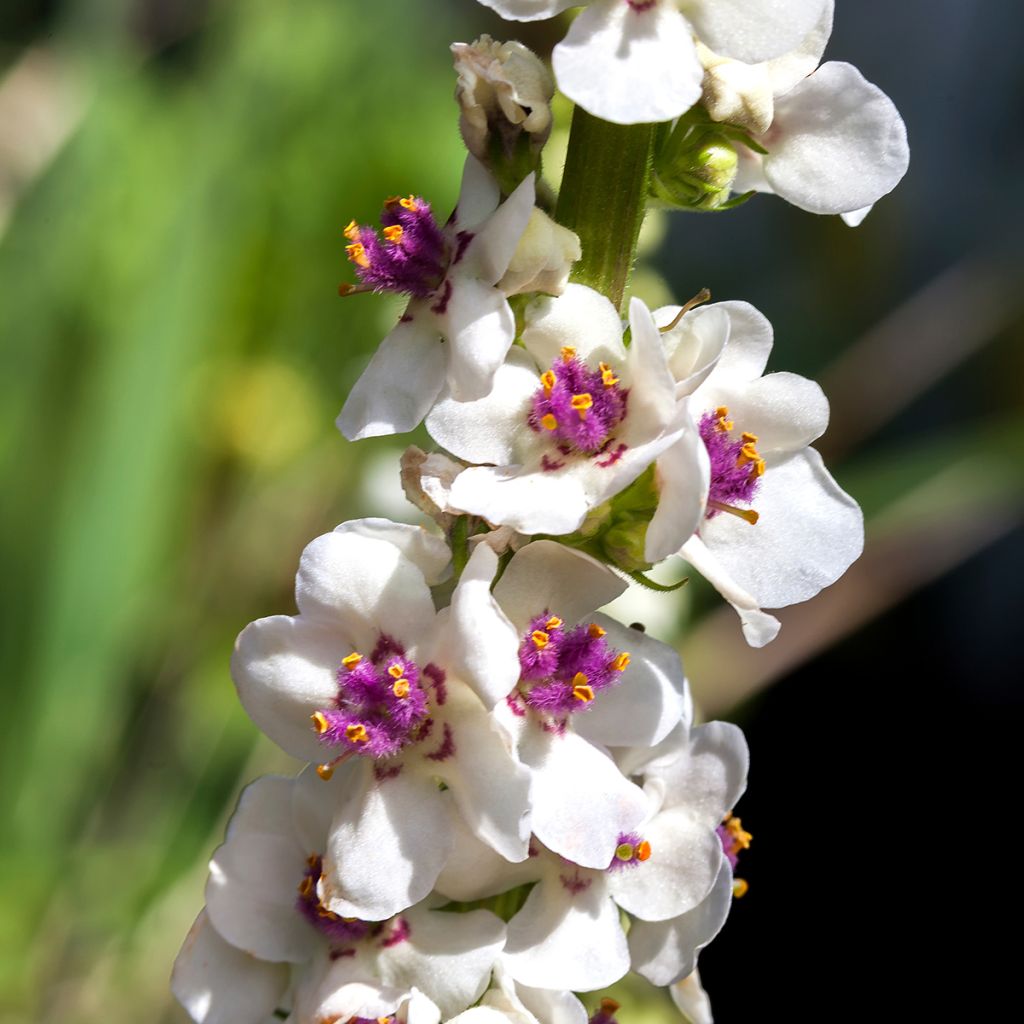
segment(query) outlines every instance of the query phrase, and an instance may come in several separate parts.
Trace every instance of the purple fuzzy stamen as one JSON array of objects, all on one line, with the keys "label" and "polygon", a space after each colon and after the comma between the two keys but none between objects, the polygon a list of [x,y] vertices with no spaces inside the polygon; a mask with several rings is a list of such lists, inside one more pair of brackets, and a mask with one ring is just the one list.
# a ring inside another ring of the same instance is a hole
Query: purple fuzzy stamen
[{"label": "purple fuzzy stamen", "polygon": [[556,449],[563,455],[573,454],[591,456],[602,453],[625,414],[628,394],[607,364],[601,364],[599,369],[593,370],[567,350],[542,377],[542,384],[533,397],[528,423],[532,430],[548,436]]},{"label": "purple fuzzy stamen", "polygon": [[364,938],[374,926],[368,923],[355,919],[346,919],[325,908],[321,902],[317,893],[317,887],[322,871],[322,858],[314,853],[308,860],[302,881],[299,886],[299,895],[296,901],[296,907],[311,924],[333,944],[346,944]]},{"label": "purple fuzzy stamen", "polygon": [[614,871],[630,868],[634,868],[648,859],[651,854],[651,846],[637,833],[623,833],[618,836],[616,850],[607,870]]},{"label": "purple fuzzy stamen", "polygon": [[[351,243],[346,249],[362,283],[375,291],[397,292],[420,298],[428,298],[442,285],[453,258],[447,239],[435,220],[429,203],[418,197],[410,196],[403,199],[393,198],[386,202],[380,219],[384,230],[379,234],[371,227],[351,224],[345,232]],[[459,245],[463,250],[466,243],[460,240]]]},{"label": "purple fuzzy stamen", "polygon": [[716,831],[722,845],[723,851],[731,866],[735,870],[737,866],[740,853],[749,848],[752,836],[743,829],[739,818],[729,815]]},{"label": "purple fuzzy stamen", "polygon": [[710,458],[710,488],[706,518],[711,519],[723,510],[715,504],[733,507],[750,505],[756,495],[761,479],[758,468],[763,472],[764,464],[759,458],[753,459],[748,457],[751,452],[755,454],[749,434],[738,440],[733,439],[731,432],[733,425],[727,418],[728,410],[723,408],[718,410],[706,412],[699,421],[699,431]]}]

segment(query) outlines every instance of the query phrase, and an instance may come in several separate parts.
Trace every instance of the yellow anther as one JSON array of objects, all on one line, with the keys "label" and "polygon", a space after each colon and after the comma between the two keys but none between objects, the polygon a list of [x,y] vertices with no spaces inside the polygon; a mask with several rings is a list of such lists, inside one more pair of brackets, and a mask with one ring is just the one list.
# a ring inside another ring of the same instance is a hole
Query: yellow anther
[{"label": "yellow anther", "polygon": [[331,725],[322,712],[318,711],[309,716],[317,733],[321,735],[327,731]]},{"label": "yellow anther", "polygon": [[342,664],[344,668],[351,670],[357,666],[363,659],[359,653],[354,652],[342,659]]},{"label": "yellow anther", "polygon": [[307,866],[311,869],[316,868],[320,859],[317,854],[311,854],[307,859]]},{"label": "yellow anther", "polygon": [[346,737],[350,742],[357,743],[366,743],[369,739],[366,728],[361,724],[357,723],[346,726]]},{"label": "yellow anther", "polygon": [[403,668],[399,665],[391,665],[387,670],[389,675],[395,679],[401,678],[403,674]]},{"label": "yellow anther", "polygon": [[588,683],[588,678],[586,674],[582,672],[577,672],[574,676],[572,682],[572,691],[574,698],[582,702],[588,703],[594,699],[594,692]]},{"label": "yellow anther", "polygon": [[548,632],[537,630],[532,633],[531,639],[538,650],[541,650],[547,647],[550,639]]},{"label": "yellow anther", "polygon": [[725,822],[725,827],[730,837],[738,848],[744,850],[749,848],[753,837],[749,832],[745,831],[742,827],[741,819],[730,815]]},{"label": "yellow anther", "polygon": [[400,200],[399,203],[403,208],[414,212],[417,208],[417,201],[415,195],[409,195],[409,196]]},{"label": "yellow anther", "polygon": [[749,890],[749,884],[744,878],[735,878],[733,882],[733,897],[737,899],[741,898],[746,895]]},{"label": "yellow anther", "polygon": [[400,224],[386,226],[382,232],[386,240],[392,243],[399,243],[404,233],[404,229]]},{"label": "yellow anther", "polygon": [[761,458],[754,444],[749,442],[741,447],[737,460],[737,465],[741,466],[748,462],[756,462]]},{"label": "yellow anther", "polygon": [[598,364],[601,373],[603,386],[607,388],[612,387],[619,382],[619,378],[615,377],[613,370],[606,363],[602,362]]},{"label": "yellow anther", "polygon": [[623,842],[617,846],[615,853],[615,857],[620,860],[626,862],[630,861],[634,858],[635,849],[634,844],[627,842]]},{"label": "yellow anther", "polygon": [[398,678],[392,686],[392,691],[396,697],[403,699],[408,696],[410,689],[410,685],[408,679],[404,678]]},{"label": "yellow anther", "polygon": [[637,846],[636,856],[639,861],[644,862],[650,858],[652,851],[651,845],[648,841],[644,840]]},{"label": "yellow anther", "polygon": [[365,247],[359,242],[347,245],[346,250],[349,260],[361,267],[368,268],[370,264],[365,252]]},{"label": "yellow anther", "polygon": [[599,639],[606,635],[606,631],[596,623],[591,623],[588,628],[588,634],[593,639]]},{"label": "yellow anther", "polygon": [[741,436],[744,443],[755,444],[759,440],[758,435],[753,434],[749,432],[743,432]]},{"label": "yellow anther", "polygon": [[317,765],[316,770],[318,775],[322,780],[327,781],[331,779],[334,773],[334,769],[332,765],[328,763]]},{"label": "yellow anther", "polygon": [[584,419],[588,410],[592,407],[593,403],[592,396],[588,393],[584,393],[572,396],[570,403],[571,407],[578,412],[580,419]]},{"label": "yellow anther", "polygon": [[561,619],[556,616],[552,616],[545,624],[545,628],[550,631],[561,627],[563,623]]},{"label": "yellow anther", "polygon": [[544,372],[540,378],[544,388],[545,395],[550,395],[556,382],[555,374],[550,370]]},{"label": "yellow anther", "polygon": [[629,666],[631,659],[629,652],[621,652],[614,659],[611,666],[614,670],[622,672]]},{"label": "yellow anther", "polygon": [[719,511],[728,513],[742,519],[751,525],[755,525],[759,519],[759,513],[751,509],[742,509],[709,499],[708,506],[713,508]]},{"label": "yellow anther", "polygon": [[354,242],[359,238],[359,226],[355,220],[352,220],[346,227],[343,233],[345,237]]},{"label": "yellow anther", "polygon": [[560,351],[563,361],[567,363],[574,359],[577,351],[575,347],[569,346],[563,346]]},{"label": "yellow anther", "polygon": [[727,417],[729,412],[728,407],[724,405],[716,408],[715,413],[717,417]]},{"label": "yellow anther", "polygon": [[556,429],[558,425],[555,416],[549,412],[541,418],[541,425],[547,430],[552,431]]},{"label": "yellow anther", "polygon": [[608,1015],[613,1015],[621,1008],[621,1004],[612,998],[606,997],[601,999],[599,1005],[601,1010]]},{"label": "yellow anther", "polygon": [[732,430],[734,426],[734,421],[727,419],[729,410],[727,406],[720,406],[715,411],[716,419],[715,429],[721,432],[728,432]]},{"label": "yellow anther", "polygon": [[312,877],[306,876],[298,886],[298,890],[301,896],[307,899],[311,897],[315,890],[315,884]]}]

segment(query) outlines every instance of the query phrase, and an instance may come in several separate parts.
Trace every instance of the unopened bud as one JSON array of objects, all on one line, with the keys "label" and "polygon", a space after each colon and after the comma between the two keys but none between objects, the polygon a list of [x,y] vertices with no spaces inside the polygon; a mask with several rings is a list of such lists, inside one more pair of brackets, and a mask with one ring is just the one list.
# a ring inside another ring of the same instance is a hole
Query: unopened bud
[{"label": "unopened bud", "polygon": [[601,538],[601,544],[605,554],[612,563],[628,572],[643,571],[651,568],[651,563],[645,559],[645,542],[649,519],[640,519],[624,518],[615,523]]},{"label": "unopened bud", "polygon": [[705,68],[702,103],[712,121],[729,124],[754,135],[764,134],[771,125],[774,114],[774,98],[770,71],[766,64],[749,64],[719,56],[698,43],[698,53]]},{"label": "unopened bud", "polygon": [[508,296],[532,292],[542,292],[553,295],[560,295],[566,287],[572,265],[581,255],[580,240],[575,233],[559,224],[538,208],[534,208],[525,230],[518,243],[507,270],[497,286]]},{"label": "unopened bud", "polygon": [[698,210],[715,210],[728,200],[738,169],[738,157],[736,149],[729,139],[712,128],[702,127],[693,130],[672,148],[672,152],[660,155],[655,167],[652,189],[656,197],[677,206]]}]

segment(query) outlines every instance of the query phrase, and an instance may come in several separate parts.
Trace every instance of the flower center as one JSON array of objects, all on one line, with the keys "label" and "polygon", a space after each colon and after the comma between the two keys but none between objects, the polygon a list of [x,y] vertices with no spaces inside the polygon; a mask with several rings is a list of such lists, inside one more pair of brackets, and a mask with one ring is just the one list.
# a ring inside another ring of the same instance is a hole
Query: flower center
[{"label": "flower center", "polygon": [[527,707],[546,715],[561,716],[587,708],[600,691],[616,684],[631,659],[627,652],[618,652],[605,640],[605,632],[597,623],[580,624],[567,630],[561,619],[546,612],[532,619],[520,643],[519,658],[521,669],[518,692]]},{"label": "flower center", "polygon": [[[751,834],[743,829],[741,820],[730,813],[725,816],[722,824],[716,830],[722,845],[724,853],[734,871],[737,866],[740,853],[750,847],[753,838]],[[733,884],[733,893],[736,898],[742,897],[749,890],[749,885],[745,879],[736,877]]]},{"label": "flower center", "polygon": [[736,507],[752,503],[765,471],[765,462],[756,449],[757,435],[744,432],[738,440],[732,437],[734,422],[729,419],[729,410],[725,405],[704,414],[699,423],[699,431],[710,458],[710,488],[706,517],[710,519],[722,512],[737,516],[754,525],[758,519],[758,513],[752,509]]},{"label": "flower center", "polygon": [[314,853],[308,858],[306,870],[298,887],[297,909],[318,931],[335,944],[349,943],[364,938],[374,926],[354,918],[344,918],[326,908],[321,902],[317,893],[317,886],[322,873],[322,857]]},{"label": "flower center", "polygon": [[444,704],[444,673],[432,663],[421,668],[407,656],[402,644],[382,633],[370,657],[354,651],[344,658],[336,674],[338,693],[333,706],[316,711],[311,716],[312,725],[324,745],[342,749],[333,761],[317,768],[322,777],[329,778],[335,764],[355,753],[377,759],[391,757],[409,744],[424,739],[430,731],[431,689],[436,703]]},{"label": "flower center", "polygon": [[[439,288],[454,257],[444,233],[435,220],[430,205],[420,197],[409,196],[405,198],[392,197],[386,201],[381,217],[382,231],[380,235],[372,228],[351,222],[344,233],[349,242],[346,251],[364,288],[342,287],[343,295],[358,290],[391,291],[426,299]],[[455,256],[456,260],[464,246],[461,237]]]},{"label": "flower center", "polygon": [[636,833],[624,833],[619,836],[616,849],[608,870],[616,870],[628,867],[634,867],[650,858],[652,851],[651,844]]},{"label": "flower center", "polygon": [[615,429],[625,416],[628,392],[608,364],[600,363],[598,369],[593,370],[577,357],[575,349],[564,347],[560,358],[541,377],[541,386],[534,394],[528,420],[529,426],[536,432],[548,435],[553,444],[563,455],[580,454],[590,456],[602,453],[607,446]]}]

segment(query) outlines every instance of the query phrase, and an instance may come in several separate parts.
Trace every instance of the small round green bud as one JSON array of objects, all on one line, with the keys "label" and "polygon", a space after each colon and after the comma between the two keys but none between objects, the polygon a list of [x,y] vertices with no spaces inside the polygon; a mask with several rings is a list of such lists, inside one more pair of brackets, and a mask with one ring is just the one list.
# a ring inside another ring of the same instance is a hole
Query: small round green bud
[{"label": "small round green bud", "polygon": [[601,544],[605,554],[612,563],[627,572],[645,571],[651,568],[651,564],[645,558],[645,541],[649,520],[645,519],[627,519],[620,520],[601,537]]}]

